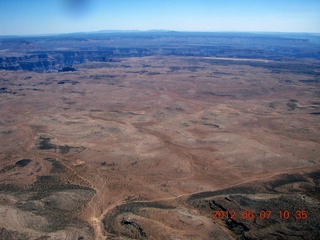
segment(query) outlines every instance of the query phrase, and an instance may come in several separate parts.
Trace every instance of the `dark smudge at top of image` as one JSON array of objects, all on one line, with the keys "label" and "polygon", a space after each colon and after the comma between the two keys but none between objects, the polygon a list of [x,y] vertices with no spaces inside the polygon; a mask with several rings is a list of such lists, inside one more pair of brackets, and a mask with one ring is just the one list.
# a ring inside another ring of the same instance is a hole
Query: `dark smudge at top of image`
[{"label": "dark smudge at top of image", "polygon": [[70,17],[77,18],[81,18],[86,17],[91,14],[90,13],[95,2],[94,0],[61,0],[62,4],[63,11]]}]

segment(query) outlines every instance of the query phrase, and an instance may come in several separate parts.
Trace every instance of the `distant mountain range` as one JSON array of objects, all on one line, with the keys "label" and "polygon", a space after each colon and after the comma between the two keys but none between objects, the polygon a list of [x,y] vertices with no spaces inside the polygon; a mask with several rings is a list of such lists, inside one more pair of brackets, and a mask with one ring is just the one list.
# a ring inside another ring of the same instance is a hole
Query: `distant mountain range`
[{"label": "distant mountain range", "polygon": [[227,35],[231,34],[232,35],[236,34],[239,35],[246,35],[251,34],[268,36],[272,35],[289,37],[298,38],[302,38],[306,36],[320,37],[320,33],[313,33],[289,32],[232,32],[226,31],[212,32],[208,31],[204,32],[198,31],[178,31],[174,30],[156,29],[149,30],[103,30],[88,32],[79,32],[61,33],[39,34],[16,35],[0,35],[0,38],[24,37],[59,36],[64,35],[68,36],[77,35],[81,35],[104,34],[133,34],[137,33],[137,34],[160,33],[170,34],[175,33],[180,34],[178,33],[185,34],[200,34]]}]

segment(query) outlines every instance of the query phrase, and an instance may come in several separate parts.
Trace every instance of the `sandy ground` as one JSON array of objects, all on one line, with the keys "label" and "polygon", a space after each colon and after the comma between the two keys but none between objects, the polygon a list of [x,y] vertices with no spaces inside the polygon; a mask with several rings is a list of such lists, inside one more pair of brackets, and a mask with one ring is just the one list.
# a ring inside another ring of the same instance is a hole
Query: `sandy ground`
[{"label": "sandy ground", "polygon": [[[320,169],[319,83],[302,82],[313,77],[312,73],[273,72],[266,61],[261,62],[259,66],[235,62],[229,64],[223,59],[217,64],[218,59],[166,57],[125,58],[120,62],[98,64],[90,63],[77,66],[77,72],[43,73],[1,71],[0,116],[0,159],[1,185],[0,212],[0,235],[35,238],[46,236],[50,239],[113,239],[138,238],[159,239],[210,239],[213,235],[220,239],[237,239],[241,234],[228,228],[226,222],[212,220],[209,205],[205,208],[188,203],[188,199],[199,193],[212,192],[237,186],[248,186],[255,181],[255,193],[259,193],[259,181],[265,182],[286,174],[303,174],[303,182],[317,185],[316,177],[309,181],[306,174]],[[317,198],[312,195],[310,200],[316,207]],[[55,219],[47,216],[56,211]],[[269,196],[265,186],[263,196]],[[283,191],[289,191],[287,186]]]}]

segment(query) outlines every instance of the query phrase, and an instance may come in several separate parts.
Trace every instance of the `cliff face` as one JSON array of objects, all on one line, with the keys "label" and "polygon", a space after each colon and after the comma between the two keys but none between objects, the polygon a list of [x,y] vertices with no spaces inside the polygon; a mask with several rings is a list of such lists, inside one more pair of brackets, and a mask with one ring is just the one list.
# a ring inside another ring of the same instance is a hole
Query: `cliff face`
[{"label": "cliff face", "polygon": [[97,61],[102,60],[97,52],[89,54],[85,52],[66,52],[60,51],[62,52],[42,52],[34,53],[30,55],[27,55],[19,57],[4,57],[0,58],[0,69],[11,70],[16,70],[33,71],[40,72],[53,71],[57,71],[63,68],[63,67],[72,65],[78,63],[82,63],[86,61]]},{"label": "cliff face", "polygon": [[70,66],[81,63],[94,61],[99,62],[106,62],[115,61],[111,58],[124,57],[140,57],[154,55],[166,55],[189,56],[197,56],[210,55],[213,53],[210,49],[202,50],[198,48],[181,48],[177,49],[171,48],[150,48],[152,49],[144,48],[106,48],[102,50],[88,51],[60,51],[42,52],[38,52],[28,55],[17,57],[0,57],[0,69],[11,70],[18,70],[42,72],[53,71],[57,71],[66,66]]},{"label": "cliff face", "polygon": [[36,54],[19,57],[6,57],[0,58],[0,69],[11,70],[18,70],[33,71],[42,72],[46,70],[52,69],[56,69],[58,67],[59,63],[56,59],[50,59],[50,58],[47,53],[43,53],[41,54]]},{"label": "cliff face", "polygon": [[57,71],[61,69],[66,66],[70,66],[81,63],[94,61],[99,62],[109,62],[115,60],[109,59],[113,57],[146,56],[150,55],[150,51],[146,50],[138,49],[106,49],[108,50],[96,51],[61,51],[39,52],[31,53],[33,54],[17,57],[0,57],[0,69],[11,70],[15,70],[34,71],[38,72]]}]

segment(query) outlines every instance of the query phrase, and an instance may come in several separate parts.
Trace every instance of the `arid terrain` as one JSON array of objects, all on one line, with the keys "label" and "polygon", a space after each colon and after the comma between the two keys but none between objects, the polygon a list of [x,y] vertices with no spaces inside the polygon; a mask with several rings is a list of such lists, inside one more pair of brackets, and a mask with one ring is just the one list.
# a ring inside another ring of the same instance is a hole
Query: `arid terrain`
[{"label": "arid terrain", "polygon": [[[0,55],[0,239],[253,239],[317,239],[320,234],[320,66],[319,44],[290,39],[279,43],[250,38],[249,42],[229,37],[224,46],[225,39],[195,37],[174,53],[167,49],[175,49],[181,40],[163,39],[162,35],[141,43],[151,49],[146,53],[139,45],[126,46],[127,36],[115,40],[111,37],[105,42],[91,38],[87,41],[80,39],[79,45],[70,42],[68,52],[73,52],[72,57],[67,59],[65,50],[55,48],[66,41],[48,43],[48,54],[40,56],[46,50],[39,39],[15,41],[2,38]],[[225,47],[229,51],[192,54],[210,46]],[[114,48],[109,55],[98,48],[109,42]],[[97,48],[83,53],[90,41]],[[166,50],[155,48],[165,40]],[[26,51],[18,48],[22,43],[31,47]],[[229,216],[216,215],[217,211],[228,212]]]}]

